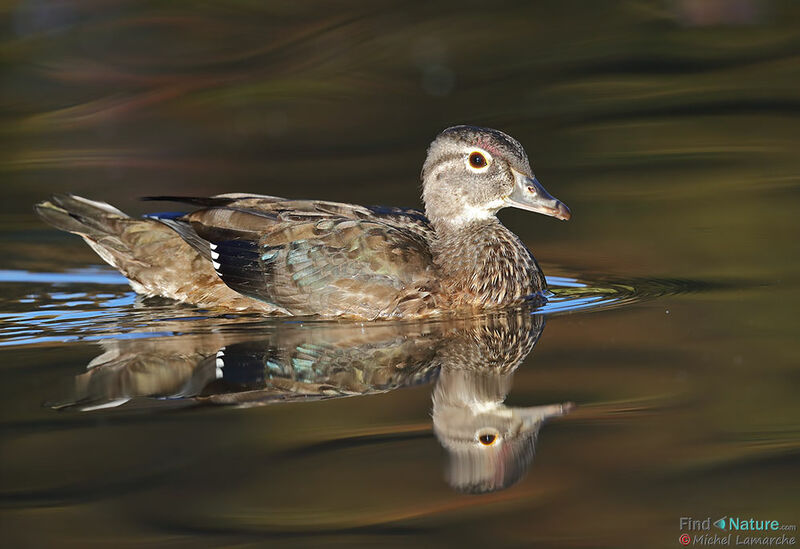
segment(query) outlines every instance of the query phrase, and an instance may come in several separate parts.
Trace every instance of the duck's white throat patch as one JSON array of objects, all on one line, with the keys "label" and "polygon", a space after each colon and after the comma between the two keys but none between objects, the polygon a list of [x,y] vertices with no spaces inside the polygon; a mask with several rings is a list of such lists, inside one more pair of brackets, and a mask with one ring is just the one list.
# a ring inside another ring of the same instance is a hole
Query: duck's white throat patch
[{"label": "duck's white throat patch", "polygon": [[495,216],[498,210],[502,208],[505,204],[504,199],[496,199],[496,200],[478,207],[474,206],[465,206],[459,214],[448,220],[450,222],[458,225],[480,220],[484,220],[489,219]]}]

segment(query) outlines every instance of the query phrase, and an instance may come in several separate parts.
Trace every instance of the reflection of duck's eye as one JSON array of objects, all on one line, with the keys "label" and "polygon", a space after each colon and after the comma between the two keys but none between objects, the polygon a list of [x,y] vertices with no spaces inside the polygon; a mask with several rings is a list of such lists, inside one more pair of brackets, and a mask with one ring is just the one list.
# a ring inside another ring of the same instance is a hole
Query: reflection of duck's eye
[{"label": "reflection of duck's eye", "polygon": [[473,152],[469,155],[469,163],[472,168],[479,169],[486,167],[488,163],[484,155],[477,151]]},{"label": "reflection of duck's eye", "polygon": [[478,437],[479,441],[482,445],[489,446],[493,444],[496,440],[496,435],[488,433],[487,434],[483,434]]}]

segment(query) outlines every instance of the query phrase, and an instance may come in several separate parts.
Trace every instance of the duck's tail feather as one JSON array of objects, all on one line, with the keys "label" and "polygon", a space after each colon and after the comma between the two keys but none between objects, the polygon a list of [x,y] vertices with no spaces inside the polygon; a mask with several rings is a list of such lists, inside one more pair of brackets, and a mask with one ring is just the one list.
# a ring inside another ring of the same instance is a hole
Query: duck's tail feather
[{"label": "duck's tail feather", "polygon": [[54,194],[48,201],[44,201],[35,205],[34,210],[43,220],[59,229],[93,239],[114,233],[120,220],[131,219],[125,213],[106,203],[91,200],[71,194]]},{"label": "duck's tail feather", "polygon": [[136,255],[135,243],[124,238],[125,231],[135,225],[152,227],[155,222],[170,228],[202,255],[210,260],[209,242],[197,236],[190,224],[180,219],[184,212],[172,212],[148,214],[142,219],[133,218],[107,203],[91,200],[71,194],[59,194],[51,196],[50,200],[35,204],[34,209],[41,218],[58,229],[83,236],[94,249],[93,243],[122,252],[128,252],[132,257]]},{"label": "duck's tail feather", "polygon": [[55,194],[48,200],[35,205],[34,210],[43,220],[59,229],[79,235],[104,261],[118,270],[135,283],[135,278],[129,273],[131,264],[141,262],[137,257],[138,253],[136,243],[129,238],[127,234],[131,228],[135,229],[138,224],[156,222],[135,219],[107,203],[91,200],[71,194]]},{"label": "duck's tail feather", "polygon": [[158,295],[194,304],[220,306],[238,310],[248,309],[272,312],[276,307],[240,295],[225,285],[212,267],[210,245],[193,231],[192,227],[174,214],[155,214],[151,217],[133,218],[110,205],[69,194],[53,195],[49,200],[35,205],[34,209],[42,219],[59,229],[80,235],[93,250],[106,262],[126,276],[135,290],[146,295]]}]

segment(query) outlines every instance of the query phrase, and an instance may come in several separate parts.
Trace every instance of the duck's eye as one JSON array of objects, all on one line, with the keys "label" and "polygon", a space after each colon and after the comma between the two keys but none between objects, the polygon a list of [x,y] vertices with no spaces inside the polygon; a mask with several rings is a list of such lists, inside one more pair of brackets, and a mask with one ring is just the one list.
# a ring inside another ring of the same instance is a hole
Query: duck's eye
[{"label": "duck's eye", "polygon": [[496,434],[487,433],[486,434],[482,434],[477,438],[481,444],[485,446],[489,446],[493,444],[496,440]]},{"label": "duck's eye", "polygon": [[486,157],[481,153],[476,151],[471,153],[468,158],[469,164],[472,168],[479,169],[486,167],[488,164]]}]

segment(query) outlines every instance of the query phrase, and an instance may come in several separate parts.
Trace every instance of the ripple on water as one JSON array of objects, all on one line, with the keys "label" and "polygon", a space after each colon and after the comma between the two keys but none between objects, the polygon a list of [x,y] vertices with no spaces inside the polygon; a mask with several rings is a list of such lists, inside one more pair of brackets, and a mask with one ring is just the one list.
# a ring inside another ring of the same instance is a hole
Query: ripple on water
[{"label": "ripple on water", "polygon": [[[144,298],[131,291],[125,278],[117,272],[102,266],[58,273],[0,270],[0,299],[3,305],[0,315],[0,346],[37,345],[68,342],[167,336],[202,332],[208,329],[208,320],[213,319],[215,329],[240,329],[298,321],[298,319],[268,319],[252,314],[218,314],[159,298]],[[552,275],[548,280],[547,303],[532,311],[537,314],[551,315],[617,308],[655,297],[710,289],[711,285],[703,282],[673,279],[646,279],[624,280],[599,278],[594,280]],[[180,321],[181,331],[162,329],[160,325],[168,321],[170,326]]]}]

